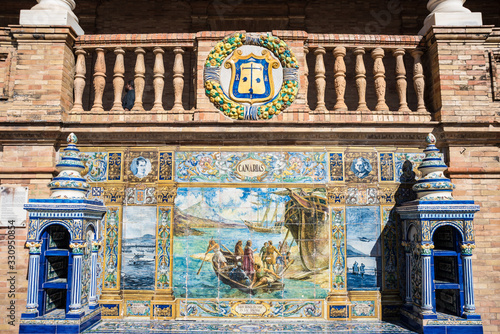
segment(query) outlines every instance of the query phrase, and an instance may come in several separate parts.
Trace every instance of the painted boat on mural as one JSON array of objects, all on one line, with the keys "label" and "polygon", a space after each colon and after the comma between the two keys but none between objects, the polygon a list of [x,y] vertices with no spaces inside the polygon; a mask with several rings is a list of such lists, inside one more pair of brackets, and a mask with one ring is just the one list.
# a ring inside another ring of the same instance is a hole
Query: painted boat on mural
[{"label": "painted boat on mural", "polygon": [[290,199],[286,204],[284,220],[284,225],[290,232],[298,245],[300,257],[304,268],[310,271],[322,270],[329,267],[329,234],[328,211],[326,196],[326,192],[316,189],[312,190],[300,189],[288,189],[288,194]]},{"label": "painted boat on mural", "polygon": [[257,287],[258,288],[252,288],[248,285],[229,279],[229,271],[235,267],[236,263],[235,256],[228,252],[222,250],[222,254],[223,254],[227,261],[227,265],[223,268],[219,270],[216,261],[212,257],[212,264],[214,271],[221,282],[225,284],[230,286],[231,288],[235,288],[245,293],[253,295],[257,294],[260,292],[264,292],[268,293],[276,291],[283,290],[285,285],[281,282],[276,282]]},{"label": "painted boat on mural", "polygon": [[[277,203],[272,217],[269,221],[267,219],[270,209],[272,201],[269,201],[264,214],[262,221],[258,222],[252,222],[245,220],[243,221],[249,230],[258,232],[263,233],[279,233],[283,232],[284,228],[283,222],[277,222],[277,216],[279,204]],[[259,205],[261,204],[253,203]]]},{"label": "painted boat on mural", "polygon": [[144,258],[145,254],[137,253],[135,253],[133,258],[128,261],[128,264],[131,265],[140,265],[151,264],[155,262],[155,260],[153,259]]}]

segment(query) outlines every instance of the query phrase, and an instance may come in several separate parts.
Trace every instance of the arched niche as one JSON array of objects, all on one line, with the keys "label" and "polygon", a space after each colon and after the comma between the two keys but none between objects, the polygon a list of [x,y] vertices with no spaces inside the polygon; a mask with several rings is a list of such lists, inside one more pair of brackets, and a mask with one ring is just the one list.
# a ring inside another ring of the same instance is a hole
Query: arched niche
[{"label": "arched niche", "polygon": [[462,260],[460,246],[464,240],[461,231],[455,226],[451,224],[440,224],[434,231],[432,238],[434,247],[431,266],[433,281],[433,288],[435,296],[433,307],[437,313],[442,313],[457,316],[462,316],[464,304],[464,296],[463,275]]},{"label": "arched niche", "polygon": [[70,286],[72,271],[72,260],[70,247],[71,241],[71,236],[70,232],[65,225],[56,222],[48,224],[40,231],[39,236],[41,243],[39,278],[38,302],[40,315],[42,315],[53,312],[57,312],[65,314],[69,311],[69,303],[71,292],[71,286]]}]

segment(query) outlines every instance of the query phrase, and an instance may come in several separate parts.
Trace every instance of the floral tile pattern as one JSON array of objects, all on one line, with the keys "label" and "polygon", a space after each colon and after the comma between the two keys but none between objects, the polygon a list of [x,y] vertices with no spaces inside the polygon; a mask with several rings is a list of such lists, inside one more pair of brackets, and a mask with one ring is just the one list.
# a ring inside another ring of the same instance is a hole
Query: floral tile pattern
[{"label": "floral tile pattern", "polygon": [[[180,182],[232,183],[236,182],[255,183],[327,183],[327,169],[326,152],[176,152],[175,160],[176,164],[175,181]],[[251,168],[244,162],[253,162]]]},{"label": "floral tile pattern", "polygon": [[391,333],[416,333],[396,324],[384,322],[371,322],[319,321],[295,321],[291,322],[265,321],[210,321],[206,320],[198,321],[135,321],[108,320],[100,322],[83,333],[101,334],[116,333],[124,334],[139,333],[205,333],[209,332],[226,333],[339,333],[362,334],[370,333],[374,334]]}]

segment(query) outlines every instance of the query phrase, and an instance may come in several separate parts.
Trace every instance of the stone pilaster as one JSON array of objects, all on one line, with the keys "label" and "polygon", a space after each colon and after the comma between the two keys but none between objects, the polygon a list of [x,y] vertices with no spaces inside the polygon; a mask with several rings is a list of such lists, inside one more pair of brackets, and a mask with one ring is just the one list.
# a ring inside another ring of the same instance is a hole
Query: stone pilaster
[{"label": "stone pilaster", "polygon": [[[7,120],[34,122],[42,120],[49,122],[62,122],[64,115],[73,107],[73,97],[75,58],[73,47],[76,36],[72,30],[67,27],[55,27],[11,26],[11,33],[17,45],[17,62],[13,74],[13,88],[19,98],[14,99],[7,112]],[[49,75],[41,75],[41,73],[52,73]]]}]

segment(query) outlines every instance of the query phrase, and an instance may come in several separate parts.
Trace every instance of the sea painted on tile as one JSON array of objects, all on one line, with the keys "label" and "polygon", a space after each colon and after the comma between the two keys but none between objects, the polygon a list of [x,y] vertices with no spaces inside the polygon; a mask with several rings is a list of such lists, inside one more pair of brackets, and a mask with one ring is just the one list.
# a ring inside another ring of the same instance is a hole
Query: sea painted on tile
[{"label": "sea painted on tile", "polygon": [[122,264],[121,278],[122,289],[129,290],[150,290],[154,289],[154,281],[155,261],[154,257],[155,247],[155,228],[157,219],[156,210],[156,206],[123,206],[123,213]]},{"label": "sea painted on tile", "polygon": [[[321,234],[323,228],[328,232],[328,220],[326,216],[326,198],[324,189],[246,188],[217,188],[179,188],[175,203],[174,226],[174,292],[177,298],[249,298],[272,299],[281,298],[322,299],[326,297],[329,282],[328,267],[328,233]],[[313,231],[305,232],[300,218],[317,220]],[[314,232],[326,239],[311,240],[310,236]],[[305,270],[309,267],[315,271]]]}]

